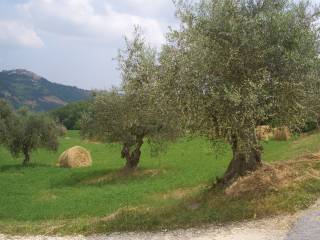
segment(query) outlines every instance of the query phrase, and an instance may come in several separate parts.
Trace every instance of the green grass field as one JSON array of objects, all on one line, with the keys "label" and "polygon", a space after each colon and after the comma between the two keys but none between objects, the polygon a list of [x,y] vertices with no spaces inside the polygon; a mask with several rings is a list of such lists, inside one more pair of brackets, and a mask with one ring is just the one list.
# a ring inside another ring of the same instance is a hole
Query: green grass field
[{"label": "green grass field", "polygon": [[[181,204],[191,197],[195,197],[213,182],[215,178],[222,175],[231,157],[228,147],[223,152],[215,153],[206,140],[199,138],[190,140],[184,139],[170,145],[167,151],[156,157],[150,157],[148,144],[143,147],[143,152],[139,171],[131,176],[118,176],[117,172],[125,164],[120,157],[120,146],[99,144],[82,141],[77,131],[70,131],[67,136],[61,139],[59,151],[55,153],[40,151],[32,154],[32,164],[28,167],[21,167],[21,159],[13,159],[7,151],[0,147],[0,228],[2,232],[16,233],[45,232],[44,228],[40,223],[56,223],[75,220],[74,226],[67,229],[63,227],[51,230],[55,233],[87,233],[95,231],[131,230],[130,222],[140,222],[128,214],[114,221],[110,221],[110,225],[102,224],[92,224],[93,219],[99,219],[105,217],[122,209],[155,209],[159,212],[167,212],[162,210],[175,209],[179,211]],[[286,142],[279,142],[271,141],[264,144],[264,161],[271,162],[291,159],[303,154],[320,150],[320,134],[316,133]],[[93,160],[93,167],[80,169],[61,169],[56,166],[59,155],[66,149],[76,145],[80,145],[90,150]],[[146,230],[172,226],[187,226],[186,222],[194,222],[200,217],[201,211],[192,211],[177,217],[148,215],[141,230]],[[224,221],[229,218],[235,220],[249,217],[244,206],[237,218],[237,212],[244,202],[238,201],[235,212],[235,217],[229,217],[231,210],[218,213],[213,210],[205,212],[210,216],[205,216],[200,222],[213,222]],[[310,195],[301,205],[305,205],[315,198]]]}]

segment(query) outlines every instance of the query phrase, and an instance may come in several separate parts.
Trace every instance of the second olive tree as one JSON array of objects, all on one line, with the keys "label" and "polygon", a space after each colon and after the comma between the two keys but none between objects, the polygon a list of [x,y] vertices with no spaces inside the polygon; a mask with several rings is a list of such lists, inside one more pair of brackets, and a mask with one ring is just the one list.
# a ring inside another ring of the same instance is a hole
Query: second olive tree
[{"label": "second olive tree", "polygon": [[179,135],[179,131],[175,122],[177,118],[161,109],[159,102],[159,95],[157,95],[156,87],[158,80],[158,66],[156,62],[156,54],[155,50],[145,44],[144,40],[137,29],[133,41],[126,40],[127,44],[125,50],[118,52],[119,67],[121,71],[122,83],[120,88],[108,93],[98,93],[94,101],[91,105],[89,113],[84,115],[82,121],[82,128],[81,132],[84,137],[109,143],[118,143],[122,144],[121,157],[126,161],[124,170],[135,170],[139,164],[141,153],[141,148],[145,140],[148,141],[154,146],[158,146],[167,140],[173,140]]}]

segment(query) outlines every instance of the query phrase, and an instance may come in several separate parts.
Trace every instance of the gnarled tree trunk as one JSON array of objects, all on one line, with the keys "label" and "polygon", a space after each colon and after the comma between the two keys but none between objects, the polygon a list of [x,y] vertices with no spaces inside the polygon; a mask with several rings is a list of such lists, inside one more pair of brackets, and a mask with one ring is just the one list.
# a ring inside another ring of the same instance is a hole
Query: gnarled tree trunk
[{"label": "gnarled tree trunk", "polygon": [[28,147],[24,147],[23,150],[24,157],[23,164],[24,165],[28,165],[30,161],[30,156],[29,152]]},{"label": "gnarled tree trunk", "polygon": [[[242,136],[232,135],[230,140],[230,144],[232,148],[233,157],[224,175],[221,179],[218,179],[218,184],[225,186],[231,183],[239,177],[245,175],[250,172],[257,170],[262,164],[261,156],[262,152],[262,146],[258,142],[256,136],[255,129],[253,129],[249,135]],[[241,145],[240,141],[246,141],[251,143],[244,148],[243,149],[243,145]]]},{"label": "gnarled tree trunk", "polygon": [[124,168],[125,170],[129,170],[131,171],[135,170],[138,166],[140,160],[141,152],[141,148],[143,144],[143,136],[138,136],[137,138],[137,142],[133,151],[131,153],[130,148],[131,147],[126,144],[123,145],[123,148],[121,152],[121,157],[125,159],[126,160],[126,164]]}]

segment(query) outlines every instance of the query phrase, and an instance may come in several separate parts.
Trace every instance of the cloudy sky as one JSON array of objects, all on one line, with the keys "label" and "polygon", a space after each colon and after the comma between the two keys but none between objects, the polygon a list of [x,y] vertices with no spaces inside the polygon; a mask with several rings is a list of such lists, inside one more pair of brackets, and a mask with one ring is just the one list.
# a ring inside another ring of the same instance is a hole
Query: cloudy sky
[{"label": "cloudy sky", "polygon": [[[116,61],[112,60],[117,54],[117,50],[123,46],[123,37],[131,35],[134,25],[140,25],[144,30],[147,40],[155,46],[160,46],[164,39],[163,35],[167,30],[169,25],[173,26],[177,24],[174,15],[174,7],[171,0],[0,0],[0,70],[7,69],[24,68],[43,76],[51,81],[88,89],[106,89],[119,84],[120,80]],[[313,0],[314,3],[320,3],[320,0]]]},{"label": "cloudy sky", "polygon": [[122,47],[124,42],[123,37],[131,35],[134,25],[141,25],[148,41],[155,46],[159,46],[164,40],[163,34],[167,32],[168,26],[176,24],[174,13],[174,7],[171,0],[0,0],[0,70],[22,68],[33,71],[51,81],[80,87],[88,89],[107,89],[120,83],[117,65],[113,58],[117,56],[117,50]]}]

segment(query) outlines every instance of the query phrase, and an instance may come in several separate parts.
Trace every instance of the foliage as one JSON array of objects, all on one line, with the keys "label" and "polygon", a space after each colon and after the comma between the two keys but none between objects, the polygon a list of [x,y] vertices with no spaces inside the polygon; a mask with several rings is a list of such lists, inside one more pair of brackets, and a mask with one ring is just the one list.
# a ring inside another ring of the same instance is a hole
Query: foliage
[{"label": "foliage", "polygon": [[127,45],[125,50],[119,52],[118,60],[122,78],[122,85],[120,89],[114,89],[111,93],[98,94],[90,110],[90,114],[85,115],[83,121],[82,132],[83,136],[102,141],[122,143],[123,147],[121,154],[123,158],[127,160],[126,169],[135,169],[138,165],[141,153],[140,149],[145,139],[154,143],[163,143],[163,140],[171,140],[178,136],[179,131],[174,123],[176,119],[173,114],[165,114],[159,107],[158,102],[159,98],[156,92],[155,84],[157,83],[158,73],[158,67],[156,63],[156,54],[154,50],[145,44],[140,32],[137,28],[135,32],[135,37],[132,41],[126,40]]},{"label": "foliage", "polygon": [[237,1],[233,0],[204,0],[190,5],[188,1],[177,1],[177,14],[181,22],[181,29],[170,33],[168,39],[168,43],[164,46],[160,60],[162,68],[162,85],[168,97],[181,113],[184,121],[190,129],[197,133],[203,134],[211,139],[225,138],[233,148],[233,158],[222,182],[229,181],[236,177],[256,168],[261,165],[261,147],[255,136],[255,128],[258,123],[272,118],[272,125],[279,126],[288,126],[294,129],[303,125],[310,111],[310,102],[315,99],[319,99],[316,91],[319,75],[317,70],[318,60],[318,33],[314,24],[318,16],[308,4],[302,2],[295,4],[286,0],[277,1],[269,0],[254,1],[250,0]]},{"label": "foliage", "polygon": [[316,120],[312,119],[308,121],[307,120],[305,124],[301,129],[301,131],[305,133],[313,131],[319,128],[319,122]]},{"label": "foliage", "polygon": [[53,151],[56,151],[58,147],[58,137],[60,133],[59,129],[55,122],[49,118],[43,115],[31,113],[24,109],[21,109],[10,118],[11,123],[6,126],[6,133],[4,141],[5,145],[14,157],[18,157],[22,154],[24,155],[24,159],[23,164],[28,164],[30,161],[30,154],[37,149],[42,148]]},{"label": "foliage", "polygon": [[82,114],[88,110],[89,105],[89,101],[80,101],[82,102],[71,103],[65,106],[58,109],[52,110],[49,114],[52,118],[56,120],[60,123],[64,125],[68,130],[80,130],[80,121]]},{"label": "foliage", "polygon": [[0,99],[0,145],[3,144],[5,144],[7,137],[8,133],[8,129],[12,124],[13,111],[10,105],[4,100]]}]

